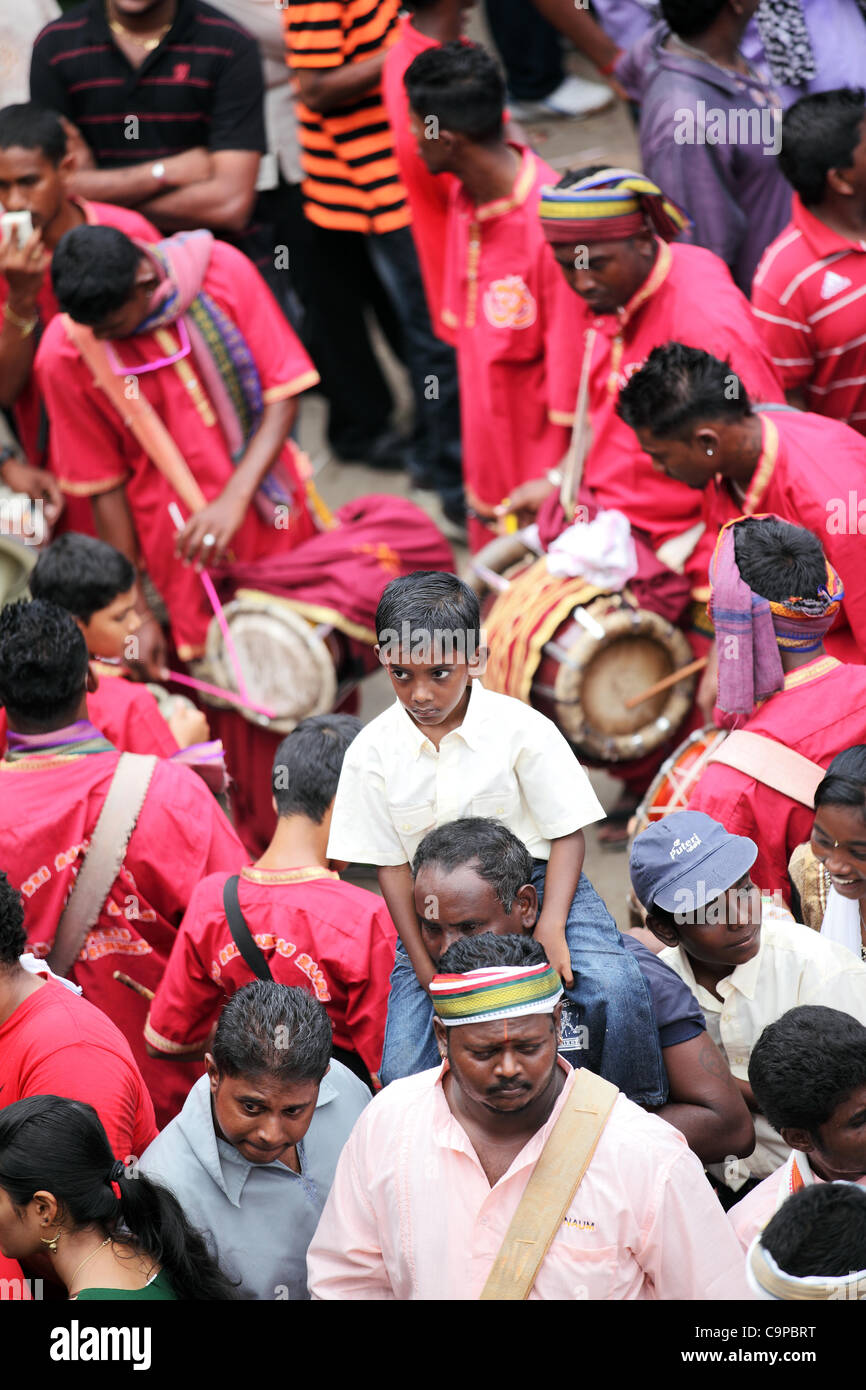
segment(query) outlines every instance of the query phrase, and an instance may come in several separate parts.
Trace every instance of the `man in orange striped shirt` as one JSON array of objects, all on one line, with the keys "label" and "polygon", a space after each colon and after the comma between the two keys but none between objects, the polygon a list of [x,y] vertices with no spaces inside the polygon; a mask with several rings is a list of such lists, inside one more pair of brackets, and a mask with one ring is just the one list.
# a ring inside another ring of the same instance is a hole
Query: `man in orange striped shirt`
[{"label": "man in orange striped shirt", "polygon": [[391,398],[357,312],[370,262],[398,317],[415,400],[416,424],[408,468],[415,482],[438,490],[447,516],[463,520],[458,391],[452,353],[433,333],[410,226],[411,218],[394,151],[394,139],[382,96],[381,81],[385,55],[398,36],[398,0],[295,0],[284,13],[289,65],[297,77],[299,132],[302,150],[304,210],[313,228],[318,266],[309,345],[331,404],[330,439],[337,451],[352,425],[362,447],[353,449],[370,463],[381,462],[382,436]]}]

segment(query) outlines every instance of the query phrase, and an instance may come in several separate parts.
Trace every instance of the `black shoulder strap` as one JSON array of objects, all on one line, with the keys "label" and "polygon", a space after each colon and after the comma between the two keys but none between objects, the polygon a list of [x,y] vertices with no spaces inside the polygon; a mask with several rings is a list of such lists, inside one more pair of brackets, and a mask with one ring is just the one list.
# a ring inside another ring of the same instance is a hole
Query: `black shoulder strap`
[{"label": "black shoulder strap", "polygon": [[227,921],[233,939],[246,963],[256,977],[261,980],[272,980],[273,976],[264,955],[255,941],[244,918],[239,905],[238,890],[239,875],[234,875],[227,880],[224,886],[223,901]]}]

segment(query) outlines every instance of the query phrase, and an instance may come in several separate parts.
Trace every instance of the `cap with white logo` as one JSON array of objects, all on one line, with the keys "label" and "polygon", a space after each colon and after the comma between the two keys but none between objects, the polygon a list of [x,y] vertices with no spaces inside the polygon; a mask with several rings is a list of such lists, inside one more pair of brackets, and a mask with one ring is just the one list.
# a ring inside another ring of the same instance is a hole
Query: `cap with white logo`
[{"label": "cap with white logo", "polygon": [[632,883],[636,896],[648,912],[654,904],[665,911],[672,912],[681,907],[685,892],[690,910],[695,912],[732,887],[754,863],[757,856],[757,847],[750,838],[729,834],[720,823],[704,813],[687,810],[673,813],[652,824],[637,837],[632,848],[629,865]]}]

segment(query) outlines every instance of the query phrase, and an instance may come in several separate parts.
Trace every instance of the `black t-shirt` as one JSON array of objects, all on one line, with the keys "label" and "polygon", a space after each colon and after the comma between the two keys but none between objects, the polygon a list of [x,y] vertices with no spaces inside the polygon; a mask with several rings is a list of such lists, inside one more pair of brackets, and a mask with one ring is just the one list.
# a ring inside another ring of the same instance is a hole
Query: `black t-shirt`
[{"label": "black t-shirt", "polygon": [[166,36],[139,68],[133,68],[115,42],[108,25],[103,0],[87,0],[44,28],[34,43],[30,80],[32,101],[66,116],[80,129],[100,168],[117,168],[162,158],[200,145],[212,152],[223,150],[265,151],[262,68],[258,47],[252,35],[217,9],[198,0],[179,0],[175,20]]}]

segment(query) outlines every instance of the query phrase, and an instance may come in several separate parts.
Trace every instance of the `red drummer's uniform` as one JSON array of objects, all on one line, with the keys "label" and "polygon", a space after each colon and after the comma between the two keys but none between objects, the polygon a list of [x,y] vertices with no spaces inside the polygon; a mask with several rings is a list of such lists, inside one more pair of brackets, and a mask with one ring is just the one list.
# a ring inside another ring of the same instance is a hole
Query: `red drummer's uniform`
[{"label": "red drummer's uniform", "polygon": [[[240,909],[277,982],[310,990],[322,1002],[331,1020],[335,1046],[358,1054],[370,1072],[377,1072],[381,1062],[390,973],[394,964],[396,934],[383,900],[365,889],[341,881],[337,873],[317,866],[273,872],[246,866],[241,872],[238,893]],[[255,977],[239,953],[226,920],[223,897],[226,874],[209,877],[196,887],[147,1021],[146,1036],[151,1046],[169,1055],[201,1047],[227,999]]]},{"label": "red drummer's uniform", "polygon": [[[180,750],[167,722],[160,713],[156,699],[146,686],[123,678],[120,670],[97,661],[91,661],[99,680],[97,691],[87,693],[88,716],[96,728],[121,752],[153,754],[167,759]],[[0,707],[0,753],[5,752],[7,727],[5,710]]]},{"label": "red drummer's uniform", "polygon": [[[247,859],[233,828],[199,777],[187,768],[159,760],[118,876],[70,974],[89,1000],[103,1010],[124,1033],[154,1101],[158,1125],[163,1126],[179,1109],[202,1068],[196,1064],[154,1060],[146,1055],[143,1034],[148,1001],[112,977],[118,969],[154,991],[158,985],[192,892],[201,879],[212,872],[236,873]],[[53,753],[35,753],[0,763],[0,854],[11,884],[22,893],[29,949],[39,956],[47,955],[53,942],[56,926],[106,797],[120,755],[113,751],[77,755],[74,740]]]},{"label": "red drummer's uniform", "polygon": [[[721,260],[704,248],[660,242],[657,260],[646,281],[619,315],[594,316],[573,291],[568,292],[581,311],[577,333],[572,318],[561,318],[555,326],[550,361],[551,419],[561,424],[573,424],[586,332],[595,331],[589,387],[589,411],[593,440],[585,462],[581,498],[584,504],[620,510],[649,537],[654,551],[702,522],[701,494],[657,471],[639,445],[636,435],[616,414],[619,390],[644,365],[652,348],[674,341],[701,348],[730,363],[755,401],[781,402],[784,396],[746,301]],[[696,598],[708,598],[707,572],[716,536],[705,534],[684,564]]]},{"label": "red drummer's uniform", "polygon": [[[125,426],[67,336],[59,316],[48,326],[37,354],[36,373],[51,419],[51,459],[64,491],[73,496],[92,497],[124,486],[147,572],[167,606],[176,649],[184,661],[201,654],[211,612],[197,572],[174,557],[175,529],[167,505],[178,500],[172,487]],[[136,374],[136,366],[157,362],[169,355],[151,332],[115,341],[109,346],[177,442],[207,501],[218,498],[235,470],[212,405],[187,355],[172,364]],[[318,373],[252,263],[237,249],[216,240],[202,287],[238,328],[247,342],[258,369],[265,403],[296,395],[317,382]],[[314,532],[305,504],[304,487],[287,446],[279,459],[295,482],[295,504],[284,528],[267,523],[252,504],[231,544],[231,553],[241,561],[283,551]],[[175,353],[183,346],[175,325],[167,331]]]},{"label": "red drummer's uniform", "polygon": [[[844,748],[866,742],[866,668],[844,664],[825,655],[784,676],[784,689],[769,697],[739,728],[770,738],[824,767]],[[786,902],[791,901],[787,867],[792,850],[810,838],[814,810],[726,765],[712,764],[703,772],[689,800],[688,808],[706,813],[724,825],[728,832],[752,838],[759,850],[751,875],[754,883],[765,893],[781,892]]]},{"label": "red drummer's uniform", "polygon": [[[568,300],[573,299],[545,238],[538,214],[541,187],[557,181],[557,174],[530,150],[523,148],[521,165],[510,196],[485,205],[475,205],[459,183],[451,190],[441,322],[458,352],[464,475],[468,502],[496,506],[519,484],[542,476],[560,462],[568,443],[568,431],[550,418],[548,335],[554,316],[554,302],[562,300],[562,317],[580,319]],[[470,544],[476,550],[494,534],[478,522],[470,522]],[[575,337],[566,350],[574,355]]]},{"label": "red drummer's uniform", "polygon": [[808,410],[842,421],[866,435],[866,338],[862,329],[866,290],[866,241],[853,242],[827,227],[794,194],[791,224],[768,246],[757,269],[752,288],[753,312],[786,391],[802,390]]},{"label": "red drummer's uniform", "polygon": [[[810,529],[820,540],[826,556],[843,581],[845,595],[840,616],[824,640],[827,651],[843,660],[859,663],[866,659],[866,572],[863,537],[866,532],[866,439],[844,424],[813,413],[785,410],[761,415],[763,438],[761,455],[745,497],[735,495],[729,480],[712,482],[705,492],[705,515],[712,533],[739,515],[774,513],[786,521]],[[861,531],[858,510],[862,505],[863,518]]]}]

